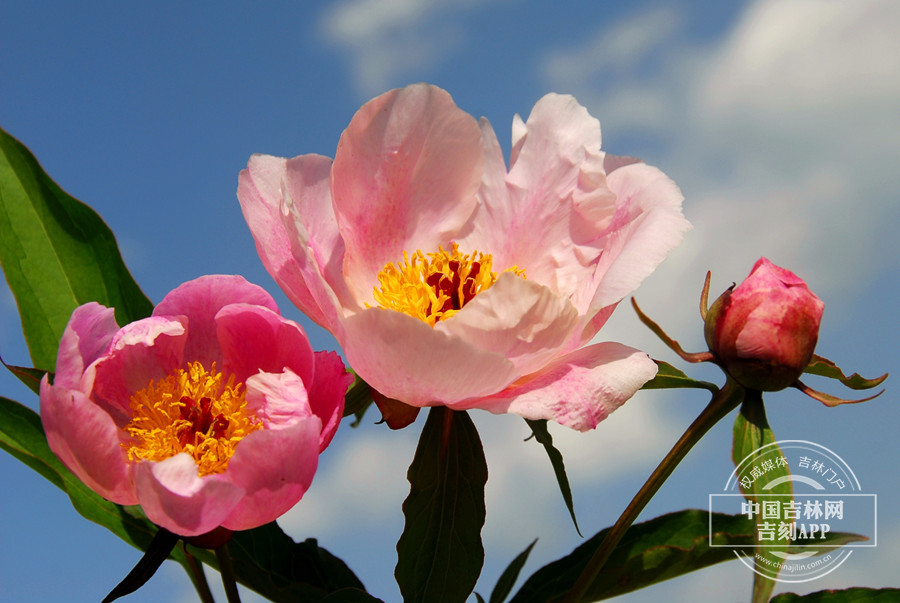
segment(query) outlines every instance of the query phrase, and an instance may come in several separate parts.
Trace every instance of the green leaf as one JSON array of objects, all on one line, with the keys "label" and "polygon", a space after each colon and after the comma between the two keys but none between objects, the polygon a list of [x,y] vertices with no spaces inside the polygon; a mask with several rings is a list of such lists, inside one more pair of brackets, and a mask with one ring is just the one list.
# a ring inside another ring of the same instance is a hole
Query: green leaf
[{"label": "green leaf", "polygon": [[[238,581],[274,601],[286,603],[320,601],[333,591],[348,588],[364,590],[363,585],[344,562],[317,545],[313,538],[297,544],[273,522],[253,530],[237,532],[229,544]],[[159,528],[146,518],[139,506],[121,506],[105,500],[85,485],[60,462],[49,447],[38,414],[19,403],[0,397],[0,447],[39,473],[68,494],[76,510],[84,517],[106,528],[139,550],[146,551]],[[212,567],[218,567],[215,557],[209,550],[190,548],[195,556]],[[179,546],[172,551],[171,558],[187,567],[187,559]]]},{"label": "green leaf", "polygon": [[873,388],[879,385],[888,377],[887,373],[879,377],[872,379],[868,379],[861,377],[857,372],[848,377],[843,372],[835,363],[821,356],[814,355],[804,372],[811,374],[838,380],[843,384],[848,387],[855,390],[861,390]]},{"label": "green leaf", "polygon": [[152,540],[145,553],[135,566],[123,580],[103,599],[101,603],[108,603],[134,592],[143,586],[156,572],[163,563],[171,554],[179,540],[179,536],[167,530],[160,528]]},{"label": "green leaf", "polygon": [[[781,457],[774,435],[767,422],[761,392],[749,389],[734,424],[732,458],[737,467],[756,466],[774,453]],[[773,466],[765,471],[765,481],[757,477],[751,481],[746,475],[739,483],[742,492],[750,503],[757,506],[755,535],[756,544],[760,544],[759,537],[763,530],[763,524],[772,521],[759,512],[759,506],[763,504],[760,494],[772,494],[779,495],[777,502],[781,503],[793,501],[793,494],[788,463]],[[777,533],[773,532],[773,543],[758,551],[754,558],[757,569],[754,577],[753,602],[760,603],[768,601],[774,588],[778,572],[771,569],[779,567],[781,559],[778,555],[788,551],[791,537],[779,538]],[[758,556],[768,557],[772,563],[766,565]],[[783,504],[779,504],[779,509],[783,509]],[[766,451],[760,451],[765,445]]]},{"label": "green leaf", "polygon": [[375,603],[379,602],[383,603],[381,599],[376,598],[364,591],[350,588],[346,588],[334,592],[322,599],[320,603]]},{"label": "green leaf", "polygon": [[[252,530],[237,532],[228,544],[238,581],[273,601],[287,603],[298,601],[319,601],[330,593],[349,588],[365,591],[364,586],[344,562],[319,546],[316,540],[311,538],[296,544],[274,521]],[[205,551],[196,549],[197,556],[215,567],[213,555],[204,556]]]},{"label": "green leaf", "polygon": [[[724,561],[736,559],[732,546],[739,548],[753,543],[754,522],[741,515],[731,516],[717,513],[713,514],[717,530],[713,535],[715,547],[709,547],[709,534],[710,516],[708,511],[692,509],[676,512],[633,525],[618,544],[580,602],[596,601],[626,593]],[[609,530],[609,527],[596,534],[570,554],[541,568],[530,577],[512,599],[510,603],[544,603],[561,598],[570,590]]]},{"label": "green leaf", "polygon": [[[43,378],[48,372],[43,370],[26,367],[15,366],[7,364],[0,356],[0,362],[13,374],[36,394],[40,394],[40,383]],[[53,374],[49,372],[52,383]]]},{"label": "green leaf", "polygon": [[112,232],[95,212],[60,189],[44,172],[32,154],[18,141],[0,129],[0,261],[10,288],[17,302],[25,336],[34,366],[46,370],[54,370],[58,343],[73,309],[90,300],[114,308],[120,325],[148,316],[153,306],[134,281],[122,260]]},{"label": "green leaf", "polygon": [[517,579],[533,548],[537,542],[537,538],[523,551],[517,555],[501,575],[496,585],[491,594],[489,603],[503,603],[506,599],[511,591]]},{"label": "green leaf", "polygon": [[483,564],[484,552],[480,534],[485,519],[484,488],[487,478],[487,468],[480,439],[474,425],[466,412],[449,410],[445,407],[432,407],[429,413],[407,476],[411,485],[410,493],[403,505],[405,528],[397,545],[398,557],[395,576],[405,602],[422,602],[435,603],[464,602],[473,591]]},{"label": "green leaf", "polygon": [[854,587],[843,590],[825,590],[803,595],[799,595],[792,593],[785,593],[778,595],[771,599],[770,603],[894,603],[900,600],[900,589],[894,588],[873,589],[873,588]]},{"label": "green leaf", "polygon": [[357,375],[354,374],[355,379],[349,388],[345,396],[344,418],[354,414],[355,420],[351,423],[351,427],[358,427],[366,411],[373,402],[370,386]]},{"label": "green leaf", "polygon": [[85,485],[61,463],[50,449],[43,431],[39,416],[30,409],[16,402],[0,397],[0,447],[20,460],[66,492],[76,510],[84,517],[107,528],[130,544],[144,551],[157,531],[157,527],[146,519],[139,507],[124,507],[105,500]]},{"label": "green leaf", "polygon": [[551,462],[558,484],[561,493],[577,533],[581,536],[574,510],[574,504],[570,486],[568,481],[563,459],[562,454],[553,445],[553,441],[547,426],[547,420],[534,420],[524,419],[532,431],[537,442],[541,444],[545,449]]},{"label": "green leaf", "polygon": [[658,360],[654,360],[658,366],[658,371],[655,377],[643,385],[641,389],[660,389],[683,388],[692,388],[705,389],[715,393],[719,388],[713,383],[691,379],[685,373],[666,362]]}]

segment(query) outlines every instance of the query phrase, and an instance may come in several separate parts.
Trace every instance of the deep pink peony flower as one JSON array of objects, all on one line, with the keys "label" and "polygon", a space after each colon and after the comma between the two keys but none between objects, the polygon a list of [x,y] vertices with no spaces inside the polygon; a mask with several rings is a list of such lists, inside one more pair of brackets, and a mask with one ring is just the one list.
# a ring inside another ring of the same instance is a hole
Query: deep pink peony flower
[{"label": "deep pink peony flower", "polygon": [[706,341],[717,362],[742,386],[763,391],[777,391],[792,385],[803,373],[810,361],[815,350],[824,304],[808,287],[806,283],[792,272],[775,265],[763,257],[755,263],[749,275],[741,284],[724,292],[707,312],[705,331]]},{"label": "deep pink peony flower", "polygon": [[681,211],[682,196],[674,183],[658,170],[633,159],[612,157],[601,151],[600,123],[571,97],[551,94],[538,101],[526,123],[515,117],[509,171],[491,126],[458,109],[447,92],[424,83],[383,94],[362,106],[341,137],[334,160],[313,154],[287,159],[254,154],[239,180],[238,197],[264,265],[295,304],[338,338],[349,364],[379,393],[416,407],[442,405],[455,409],[482,408],[496,413],[511,412],[533,419],[552,419],[579,430],[591,429],[653,377],[657,367],[644,353],[617,343],[586,344],[606,322],[618,302],[634,290],[680,240],[689,226]]},{"label": "deep pink peony flower", "polygon": [[118,328],[113,309],[92,302],[75,309],[61,339],[53,386],[45,376],[40,389],[41,416],[50,446],[68,468],[102,497],[123,505],[140,504],[151,521],[181,536],[201,535],[221,526],[231,530],[249,529],[272,521],[292,507],[308,489],[317,466],[318,455],[331,441],[342,415],[344,395],[350,379],[339,356],[330,352],[313,352],[300,325],[281,317],[273,299],[262,289],[238,276],[207,276],[185,283],[168,294],[149,317]]}]

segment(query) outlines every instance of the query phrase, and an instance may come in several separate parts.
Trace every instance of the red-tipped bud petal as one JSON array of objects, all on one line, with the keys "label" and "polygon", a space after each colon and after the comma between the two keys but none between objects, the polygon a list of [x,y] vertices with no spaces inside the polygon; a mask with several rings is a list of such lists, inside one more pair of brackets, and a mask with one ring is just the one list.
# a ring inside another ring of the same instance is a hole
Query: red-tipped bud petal
[{"label": "red-tipped bud petal", "polygon": [[804,371],[811,360],[816,345],[824,303],[810,291],[805,282],[790,271],[774,265],[764,257],[757,261],[748,277],[739,285],[724,292],[708,311],[705,323],[705,337],[710,350],[720,365],[739,383],[745,387],[762,391],[777,391],[792,385]]}]

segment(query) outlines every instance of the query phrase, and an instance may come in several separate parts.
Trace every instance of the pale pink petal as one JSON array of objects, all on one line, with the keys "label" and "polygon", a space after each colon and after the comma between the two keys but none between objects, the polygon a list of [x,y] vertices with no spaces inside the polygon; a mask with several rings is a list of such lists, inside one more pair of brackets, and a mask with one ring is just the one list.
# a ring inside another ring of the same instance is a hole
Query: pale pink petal
[{"label": "pale pink petal", "polygon": [[448,93],[434,86],[417,84],[386,93],[365,104],[355,115],[339,141],[332,170],[332,191],[336,215],[346,247],[344,270],[351,288],[360,300],[371,299],[376,275],[386,264],[402,260],[404,251],[436,251],[439,245],[445,246],[460,233],[475,209],[475,195],[481,178],[483,155],[480,131],[475,120],[456,106]]},{"label": "pale pink petal", "polygon": [[469,237],[475,244],[485,240],[487,249],[478,249],[494,255],[497,268],[502,269],[514,264],[524,269],[528,277],[549,287],[560,296],[571,297],[591,274],[602,249],[596,245],[596,239],[609,222],[614,211],[615,198],[606,185],[599,122],[571,97],[552,94],[539,99],[526,123],[517,118],[514,124],[514,144],[510,169],[505,178],[507,190],[502,193],[499,183],[499,173],[506,168],[497,159],[498,148],[489,127],[482,125],[488,160],[479,197],[479,210],[473,221],[473,232]]},{"label": "pale pink petal", "polygon": [[415,318],[399,312],[372,307],[349,318],[344,323],[346,338],[340,342],[348,363],[368,383],[382,394],[413,406],[452,405],[460,400],[492,394],[502,389],[519,376],[513,364],[501,355],[480,350],[458,337],[452,337]]},{"label": "pale pink petal", "polygon": [[159,462],[140,461],[135,467],[135,483],[140,504],[150,521],[182,536],[193,536],[209,532],[222,524],[244,495],[244,489],[227,480],[224,474],[209,475],[201,478],[198,474],[198,468],[192,457],[185,453],[181,453]]},{"label": "pale pink petal", "polygon": [[119,504],[130,505],[136,504],[137,500],[131,484],[126,454],[121,446],[121,432],[109,414],[93,403],[80,391],[49,385],[46,375],[41,382],[40,395],[41,419],[50,447],[63,463],[89,487],[105,498]]},{"label": "pale pink petal", "polygon": [[288,427],[312,415],[308,399],[307,389],[301,378],[288,369],[283,372],[275,373],[259,372],[246,380],[246,398],[248,407],[262,422],[266,429],[276,430]]},{"label": "pale pink petal", "polygon": [[300,253],[313,262],[308,268],[298,264],[314,298],[327,316],[333,321],[333,316],[340,306],[352,306],[354,302],[344,280],[343,269],[345,246],[337,221],[331,194],[331,159],[314,154],[288,159],[286,166],[286,185],[281,210],[281,216],[291,237],[291,251],[296,262]]},{"label": "pale pink petal", "polygon": [[277,313],[278,308],[271,296],[262,288],[247,281],[239,275],[208,275],[186,282],[167,294],[163,300],[154,308],[153,316],[187,316],[188,341],[185,346],[185,358],[191,361],[198,361],[209,367],[213,361],[221,362],[221,357],[217,346],[215,316],[223,306],[233,303],[247,303],[265,307]]},{"label": "pale pink petal", "polygon": [[690,224],[683,216],[681,206],[683,197],[677,186],[664,174],[656,168],[640,163],[634,163],[617,169],[608,176],[609,186],[617,196],[616,214],[605,238],[603,255],[585,293],[591,296],[590,307],[596,310],[616,303],[634,291],[638,286],[682,239]]},{"label": "pale pink petal", "polygon": [[567,300],[557,296],[546,287],[532,281],[521,278],[510,272],[501,273],[495,284],[491,288],[477,296],[452,317],[436,324],[435,329],[460,338],[481,350],[495,353],[505,357],[513,363],[520,375],[536,371],[556,355],[559,348],[566,342],[578,320],[577,312]]},{"label": "pale pink petal", "polygon": [[286,428],[275,430],[264,429],[251,433],[239,443],[229,463],[226,475],[229,481],[244,490],[244,495],[222,524],[226,528],[233,530],[249,529],[275,520],[298,502],[310,486],[317,467],[321,426],[319,418],[312,416]]},{"label": "pale pink petal", "polygon": [[468,251],[478,250],[491,255],[494,267],[501,270],[511,267],[516,264],[515,251],[507,236],[510,226],[516,222],[516,208],[510,201],[506,180],[507,170],[503,152],[492,128],[486,118],[481,118],[478,123],[481,130],[485,161],[481,185],[476,194],[477,207],[472,219],[472,228],[470,232],[457,240],[461,249]]},{"label": "pale pink petal", "polygon": [[85,368],[93,362],[106,350],[119,328],[116,322],[113,308],[107,308],[93,301],[74,309],[60,342],[55,370],[54,383],[57,387],[79,388]]},{"label": "pale pink petal", "polygon": [[460,407],[484,409],[497,414],[511,412],[529,419],[548,419],[580,431],[590,430],[631,397],[657,373],[657,366],[644,352],[616,343],[608,342],[588,346],[558,359],[537,374],[526,377],[495,396],[463,403]]},{"label": "pale pink petal", "polygon": [[[292,252],[293,236],[286,228],[283,206],[287,189],[287,159],[257,154],[252,156],[246,169],[240,172],[237,194],[244,217],[254,238],[258,254],[267,270],[294,304],[318,324],[327,328],[329,324],[311,292],[306,280],[309,275],[294,259]],[[307,187],[316,191],[326,188],[321,194],[326,195],[330,208],[330,158],[308,155],[291,160],[300,164],[297,171],[311,174]],[[308,236],[297,244],[302,248],[308,244]],[[320,195],[308,195],[313,202]],[[318,207],[326,203],[312,203]]]},{"label": "pale pink petal", "polygon": [[106,354],[86,370],[84,381],[93,383],[92,400],[102,404],[119,422],[123,415],[130,415],[129,401],[133,393],[146,387],[153,381],[161,380],[182,366],[187,331],[180,320],[157,316],[140,320],[126,325],[114,337]]},{"label": "pale pink petal", "polygon": [[308,388],[309,402],[312,412],[322,420],[322,431],[320,439],[320,449],[324,450],[331,441],[343,416],[346,392],[353,380],[353,375],[347,371],[342,360],[336,353],[327,351],[315,352],[315,374],[313,382]]},{"label": "pale pink petal", "polygon": [[315,361],[312,349],[304,331],[297,323],[283,318],[278,314],[262,307],[245,304],[231,304],[221,309],[216,316],[217,337],[223,359],[221,370],[228,374],[234,374],[237,381],[243,382],[259,371],[280,372],[287,367],[299,376],[304,383],[312,383]]}]

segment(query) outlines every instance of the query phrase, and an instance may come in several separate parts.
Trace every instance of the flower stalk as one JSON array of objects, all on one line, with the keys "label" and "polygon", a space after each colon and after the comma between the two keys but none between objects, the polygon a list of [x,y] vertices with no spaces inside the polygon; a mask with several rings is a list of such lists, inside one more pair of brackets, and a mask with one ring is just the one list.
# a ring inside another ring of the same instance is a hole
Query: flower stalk
[{"label": "flower stalk", "polygon": [[581,599],[601,570],[616,546],[652,498],[695,444],[719,421],[740,405],[744,398],[745,389],[729,378],[723,387],[715,393],[706,407],[692,423],[656,468],[617,520],[584,568],[581,574],[564,600],[564,603],[576,603]]},{"label": "flower stalk", "polygon": [[232,559],[228,550],[228,545],[225,544],[214,549],[227,599],[228,603],[240,603],[241,600],[237,586],[233,563]]}]

